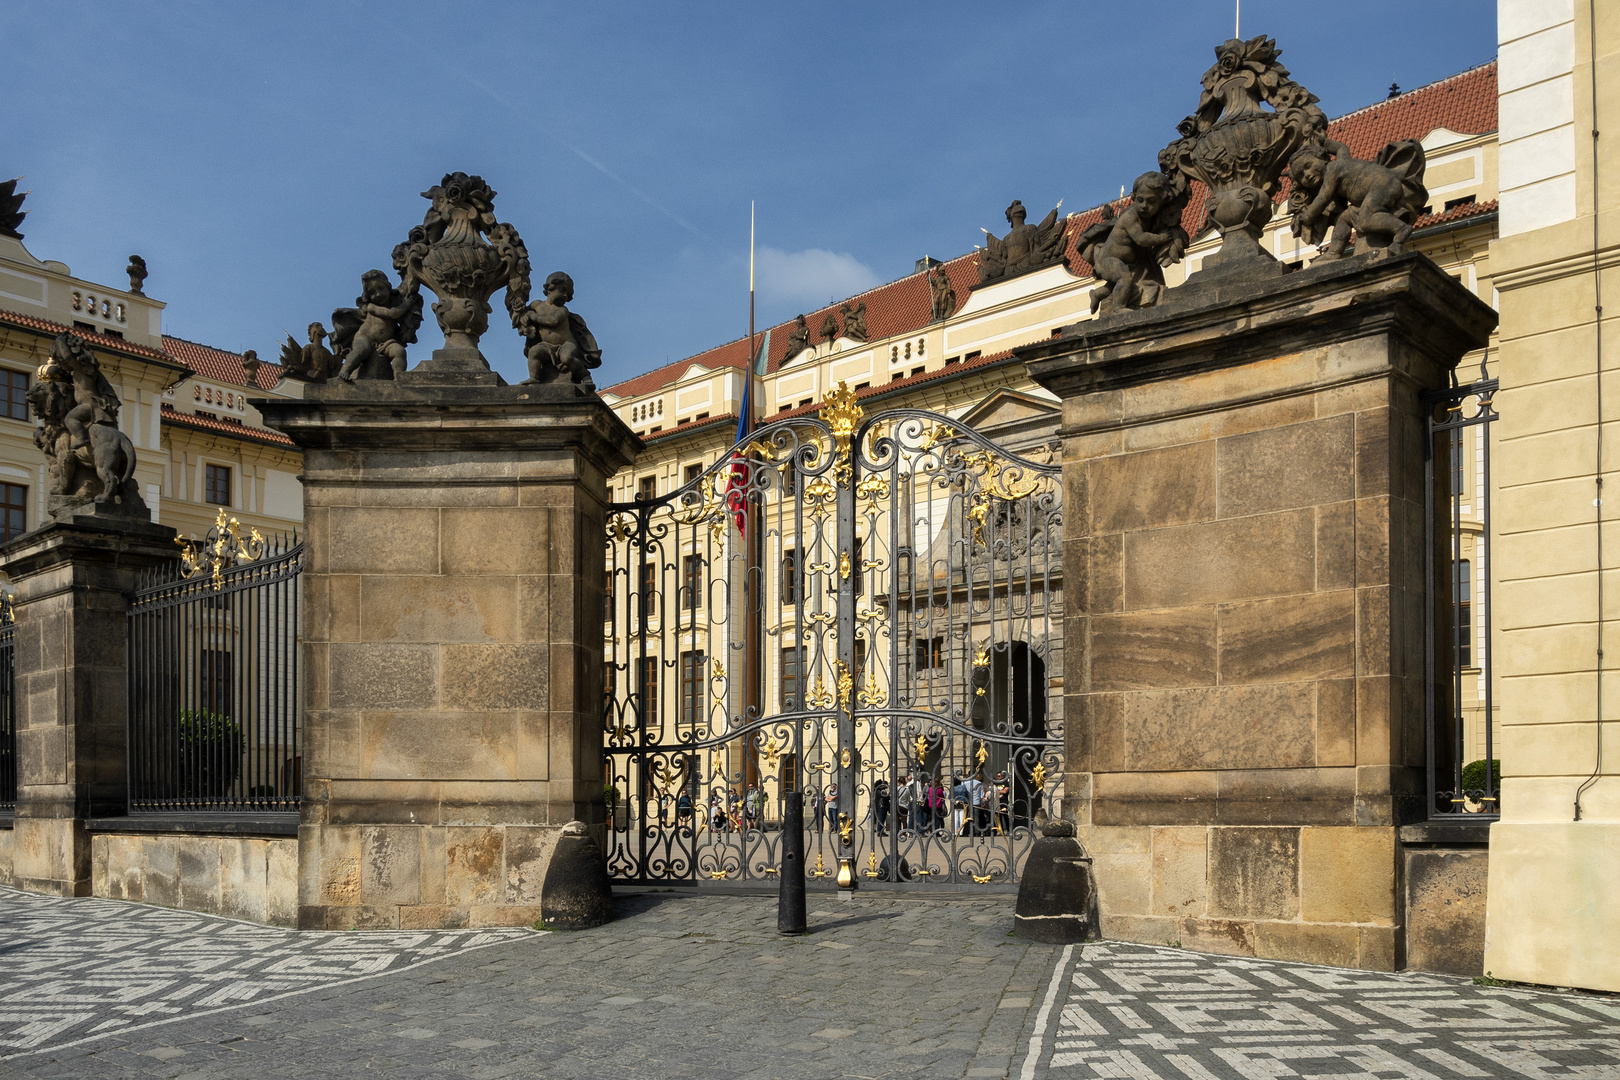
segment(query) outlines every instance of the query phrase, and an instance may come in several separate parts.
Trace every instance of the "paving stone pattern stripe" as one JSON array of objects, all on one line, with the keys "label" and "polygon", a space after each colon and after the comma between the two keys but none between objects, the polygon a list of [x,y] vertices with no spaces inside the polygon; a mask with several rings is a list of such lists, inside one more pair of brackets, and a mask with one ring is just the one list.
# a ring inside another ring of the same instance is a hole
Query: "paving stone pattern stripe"
[{"label": "paving stone pattern stripe", "polygon": [[1620,1000],[1611,995],[1552,994],[1533,990],[1474,986],[1467,980],[1410,973],[1386,974],[1198,954],[1180,950],[1108,943],[1084,947],[1068,976],[1067,995],[1054,1023],[1039,1026],[1042,1074],[1054,1078],[1128,1077],[1137,1080],[1255,1080],[1274,1077],[1351,1077],[1367,1080],[1522,1077],[1538,1080],[1620,1080]]},{"label": "paving stone pattern stripe", "polygon": [[535,931],[507,929],[379,932],[298,932],[151,906],[104,900],[51,898],[0,887],[0,1060],[121,1034],[401,972],[463,952],[537,935]]},{"label": "paving stone pattern stripe", "polygon": [[615,922],[587,932],[543,934],[524,931],[296,933],[134,904],[41,898],[0,890],[0,1040],[0,1080],[135,1078],[457,1078],[792,1080],[830,1077],[1186,1080],[1530,1078],[1534,1080],[1620,1080],[1620,998],[1473,986],[1463,978],[1368,973],[1117,944],[1053,947],[1013,939],[1011,897],[941,900],[864,892],[848,902],[814,897],[804,937],[778,936],[775,897],[625,891],[615,898]]}]

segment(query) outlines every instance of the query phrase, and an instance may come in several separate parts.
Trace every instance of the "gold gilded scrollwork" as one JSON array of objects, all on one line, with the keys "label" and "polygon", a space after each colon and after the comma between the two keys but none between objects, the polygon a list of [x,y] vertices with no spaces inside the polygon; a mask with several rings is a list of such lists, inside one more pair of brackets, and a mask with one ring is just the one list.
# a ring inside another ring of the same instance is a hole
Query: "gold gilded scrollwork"
[{"label": "gold gilded scrollwork", "polygon": [[807,696],[806,702],[812,709],[825,710],[830,708],[834,702],[833,694],[827,688],[818,672],[813,691]]},{"label": "gold gilded scrollwork", "polygon": [[875,505],[888,499],[890,495],[890,482],[885,476],[874,474],[864,479],[857,485],[856,492],[858,498],[870,501]]},{"label": "gold gilded scrollwork", "polygon": [[827,396],[822,418],[827,423],[835,441],[833,476],[836,484],[841,487],[847,487],[854,471],[850,461],[853,435],[865,413],[858,403],[856,393],[848,389],[846,382],[841,380],[835,390]]},{"label": "gold gilded scrollwork", "polygon": [[977,874],[971,874],[973,881],[977,884],[988,884],[992,879],[993,875],[987,874],[982,876]]},{"label": "gold gilded scrollwork", "polygon": [[841,841],[844,846],[850,846],[852,842],[853,829],[853,825],[847,813],[840,813],[838,830]]},{"label": "gold gilded scrollwork", "polygon": [[846,580],[849,578],[851,571],[851,559],[848,551],[841,551],[839,558],[839,570],[840,578]]},{"label": "gold gilded scrollwork", "polygon": [[927,753],[928,745],[928,741],[923,734],[919,734],[916,738],[915,747],[916,760],[920,764],[925,760]]},{"label": "gold gilded scrollwork", "polygon": [[851,697],[853,692],[854,680],[849,668],[844,661],[840,660],[837,663],[837,691],[841,710],[847,714],[851,713]]},{"label": "gold gilded scrollwork", "polygon": [[824,866],[823,855],[819,850],[816,857],[816,864],[815,869],[809,872],[808,876],[818,878],[823,878],[831,876],[831,872],[827,871]]},{"label": "gold gilded scrollwork", "polygon": [[929,427],[917,444],[918,450],[926,452],[931,450],[942,441],[947,441],[955,437],[956,433],[949,425],[935,424]]},{"label": "gold gilded scrollwork", "polygon": [[879,688],[874,674],[868,671],[864,687],[857,696],[860,703],[869,708],[875,708],[882,707],[886,702],[886,694]]},{"label": "gold gilded scrollwork", "polygon": [[768,765],[773,768],[775,768],[781,748],[778,745],[773,734],[766,739],[762,749]]},{"label": "gold gilded scrollwork", "polygon": [[210,573],[212,589],[217,592],[223,588],[225,572],[242,563],[254,562],[263,557],[265,548],[264,539],[257,528],[251,528],[247,539],[241,537],[239,520],[228,516],[222,507],[214,524],[202,540],[177,537],[174,542],[182,548],[180,554],[184,576],[194,577],[206,572]]},{"label": "gold gilded scrollwork", "polygon": [[1046,770],[1044,764],[1038,761],[1031,773],[1031,781],[1034,788],[1038,790],[1044,787],[1046,776]]},{"label": "gold gilded scrollwork", "polygon": [[873,879],[880,877],[877,867],[877,861],[875,852],[869,852],[867,868],[863,873],[865,877]]},{"label": "gold gilded scrollwork", "polygon": [[841,767],[848,768],[851,762],[851,753],[848,747],[841,749],[840,758]]},{"label": "gold gilded scrollwork", "polygon": [[980,452],[963,457],[966,465],[984,470],[985,476],[979,488],[972,496],[967,514],[974,523],[974,539],[976,544],[984,545],[983,530],[988,518],[989,502],[992,497],[1008,502],[1016,502],[1032,496],[1041,488],[1046,477],[1038,473],[1021,481],[1008,475],[1024,472],[1024,466],[996,465],[989,450]]}]

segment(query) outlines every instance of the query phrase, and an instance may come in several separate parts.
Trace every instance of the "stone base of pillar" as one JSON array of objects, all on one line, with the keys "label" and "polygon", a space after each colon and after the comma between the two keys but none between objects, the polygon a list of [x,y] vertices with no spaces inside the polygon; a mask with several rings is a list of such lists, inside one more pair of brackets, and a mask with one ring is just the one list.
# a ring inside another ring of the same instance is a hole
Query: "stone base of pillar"
[{"label": "stone base of pillar", "polygon": [[539,919],[546,868],[563,827],[576,819],[599,830],[604,818],[601,761],[605,504],[607,480],[640,449],[636,438],[600,400],[569,387],[457,385],[407,377],[401,380],[318,386],[304,400],[263,403],[267,421],[303,447],[307,539],[304,577],[305,793],[299,836],[299,925],[314,928],[518,925]]},{"label": "stone base of pillar", "polygon": [[1262,281],[1195,285],[1173,290],[1162,306],[1071,325],[1058,338],[1021,351],[1034,377],[1063,396],[1065,645],[1087,662],[1065,682],[1067,792],[1063,808],[1092,856],[1104,936],[1217,951],[1383,969],[1401,965],[1398,824],[1423,814],[1424,390],[1442,387],[1462,354],[1485,345],[1496,314],[1422,255],[1350,259]]},{"label": "stone base of pillar", "polygon": [[23,535],[0,547],[0,566],[12,581],[15,618],[14,684],[18,755],[18,796],[11,839],[13,884],[19,889],[61,896],[90,895],[92,884],[90,839],[83,822],[88,818],[124,815],[127,810],[127,599],[140,572],[176,559],[175,530],[118,514],[87,512]]}]

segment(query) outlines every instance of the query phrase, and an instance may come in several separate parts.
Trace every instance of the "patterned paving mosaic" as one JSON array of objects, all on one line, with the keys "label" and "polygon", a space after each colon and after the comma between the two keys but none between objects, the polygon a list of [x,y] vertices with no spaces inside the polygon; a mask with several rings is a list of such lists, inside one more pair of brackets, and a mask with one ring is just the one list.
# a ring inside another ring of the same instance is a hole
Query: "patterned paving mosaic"
[{"label": "patterned paving mosaic", "polygon": [[537,934],[524,928],[450,931],[295,932],[158,907],[102,900],[51,898],[0,888],[0,1058],[68,1045],[408,970],[446,957]]},{"label": "patterned paving mosaic", "polygon": [[1197,954],[1176,950],[1104,943],[1066,950],[1054,970],[1021,1075],[1142,1080],[1229,1080],[1292,1077],[1337,1077],[1371,1080],[1525,1077],[1537,1080],[1620,1080],[1620,998],[1608,997],[1473,986],[1466,980],[1410,974],[1392,975]]}]

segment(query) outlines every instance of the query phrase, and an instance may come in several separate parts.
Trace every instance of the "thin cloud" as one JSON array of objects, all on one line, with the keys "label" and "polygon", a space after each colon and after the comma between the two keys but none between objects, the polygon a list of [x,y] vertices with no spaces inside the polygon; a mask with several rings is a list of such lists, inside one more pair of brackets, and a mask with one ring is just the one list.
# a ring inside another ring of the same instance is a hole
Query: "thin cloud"
[{"label": "thin cloud", "polygon": [[818,307],[827,303],[829,297],[845,297],[874,287],[881,282],[874,270],[850,254],[815,248],[789,252],[770,247],[760,247],[757,252],[757,284],[763,299],[770,303],[795,304],[808,308]]}]

